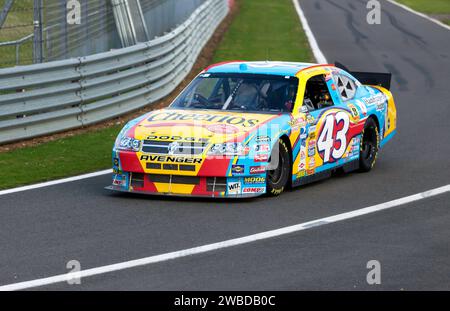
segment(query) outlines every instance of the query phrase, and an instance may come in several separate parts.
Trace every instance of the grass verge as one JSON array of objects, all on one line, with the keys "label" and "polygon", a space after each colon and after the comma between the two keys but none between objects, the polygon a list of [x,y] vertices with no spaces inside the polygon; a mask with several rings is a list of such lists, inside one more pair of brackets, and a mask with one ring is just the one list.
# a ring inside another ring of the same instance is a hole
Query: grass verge
[{"label": "grass verge", "polygon": [[415,10],[429,15],[434,18],[439,20],[444,23],[450,25],[450,0],[396,0],[397,2],[405,5]]},{"label": "grass verge", "polygon": [[[223,39],[215,50],[213,61],[216,62],[233,59],[258,60],[268,59],[273,60],[308,61],[313,60],[307,41],[302,29],[291,0],[242,0],[236,2],[239,6],[239,12],[233,21]],[[81,133],[36,145],[18,148],[10,151],[0,152],[0,166],[2,170],[0,177],[0,189],[4,189],[64,177],[76,175],[111,167],[111,149],[116,136],[122,125],[114,125],[104,128],[95,128],[91,131]]]},{"label": "grass verge", "polygon": [[255,1],[249,0],[244,1],[239,1],[240,6],[238,15],[227,32],[221,44],[214,54],[213,62],[232,60],[267,60],[290,61],[299,61],[308,62],[313,60],[306,37],[303,31],[297,14],[291,0],[259,0]]},{"label": "grass verge", "polygon": [[0,153],[0,166],[2,169],[0,176],[0,188],[4,189],[26,184],[81,174],[97,170],[109,168],[111,165],[111,151],[115,138],[122,125],[101,129],[97,131],[69,137],[45,143],[37,146],[21,148],[8,152]]}]

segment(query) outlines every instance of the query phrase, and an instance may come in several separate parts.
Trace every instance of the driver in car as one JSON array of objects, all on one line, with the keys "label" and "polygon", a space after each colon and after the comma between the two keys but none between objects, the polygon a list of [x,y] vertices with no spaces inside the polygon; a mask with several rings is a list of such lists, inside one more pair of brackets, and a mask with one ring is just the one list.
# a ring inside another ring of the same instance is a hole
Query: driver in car
[{"label": "driver in car", "polygon": [[255,83],[247,82],[243,82],[240,86],[236,93],[233,106],[232,108],[246,110],[257,110],[258,102],[258,87]]}]

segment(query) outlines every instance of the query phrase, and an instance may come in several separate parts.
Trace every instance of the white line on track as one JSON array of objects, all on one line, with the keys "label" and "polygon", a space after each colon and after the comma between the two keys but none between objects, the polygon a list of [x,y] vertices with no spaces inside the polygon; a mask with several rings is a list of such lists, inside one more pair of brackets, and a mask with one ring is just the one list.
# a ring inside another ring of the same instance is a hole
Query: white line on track
[{"label": "white line on track", "polygon": [[145,265],[153,264],[184,257],[239,245],[280,236],[332,223],[349,219],[387,209],[439,195],[450,191],[450,184],[445,186],[383,203],[360,209],[303,223],[264,232],[196,247],[153,256],[89,269],[73,273],[64,274],[12,284],[0,286],[0,291],[7,291],[22,290],[64,282],[74,278],[80,278],[108,273]]},{"label": "white line on track", "polygon": [[108,169],[106,170],[100,171],[71,177],[40,183],[32,185],[24,186],[0,191],[0,196],[13,193],[40,188],[59,184],[85,179],[108,174],[112,173],[112,169]]},{"label": "white line on track", "polygon": [[438,20],[434,19],[427,15],[419,12],[405,5],[399,3],[393,0],[385,0],[410,12],[428,20],[438,25],[447,29],[448,30],[450,30],[450,26],[443,23]]},{"label": "white line on track", "polygon": [[314,56],[317,62],[323,64],[327,63],[327,61],[323,53],[320,49],[316,40],[310,28],[306,18],[299,4],[298,0],[292,0],[297,13],[300,19],[301,23],[306,35],[308,40]]}]

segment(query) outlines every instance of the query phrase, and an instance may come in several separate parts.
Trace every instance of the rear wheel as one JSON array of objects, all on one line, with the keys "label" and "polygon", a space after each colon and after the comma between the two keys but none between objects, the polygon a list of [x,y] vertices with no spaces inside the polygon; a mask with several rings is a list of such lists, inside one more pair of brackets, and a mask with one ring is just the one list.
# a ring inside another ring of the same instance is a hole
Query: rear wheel
[{"label": "rear wheel", "polygon": [[371,117],[366,123],[362,132],[362,136],[360,148],[360,158],[359,162],[360,166],[360,171],[367,172],[371,170],[375,164],[377,158],[379,147],[379,134],[377,126],[374,120]]},{"label": "rear wheel", "polygon": [[275,196],[281,194],[284,190],[289,180],[291,169],[291,161],[289,153],[289,149],[287,145],[284,141],[280,139],[277,146],[275,146],[272,152],[269,162],[269,169],[267,172],[267,194]]}]

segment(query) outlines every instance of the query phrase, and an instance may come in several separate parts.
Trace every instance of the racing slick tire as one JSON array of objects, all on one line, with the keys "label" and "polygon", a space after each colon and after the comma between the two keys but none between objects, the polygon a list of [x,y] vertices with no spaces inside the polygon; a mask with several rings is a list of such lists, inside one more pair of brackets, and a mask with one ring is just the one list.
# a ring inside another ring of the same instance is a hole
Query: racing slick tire
[{"label": "racing slick tire", "polygon": [[369,118],[367,121],[361,134],[360,150],[359,167],[359,171],[363,172],[367,172],[371,170],[375,164],[378,155],[379,145],[379,133],[377,125],[373,118]]},{"label": "racing slick tire", "polygon": [[[272,196],[276,196],[282,193],[288,183],[291,171],[291,160],[288,147],[286,143],[281,139],[279,139],[278,144],[273,148],[271,156],[269,161],[269,165],[267,173],[267,194]],[[276,161],[276,156],[278,152],[278,158]]]}]

